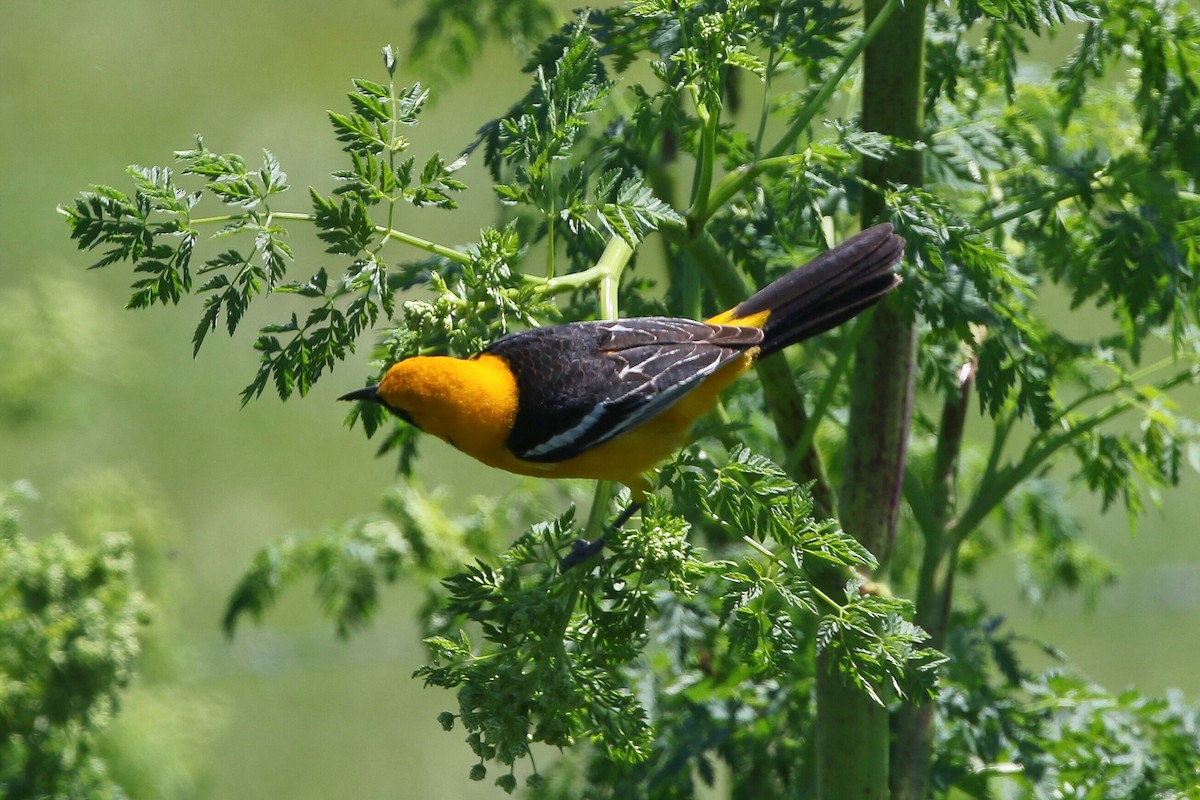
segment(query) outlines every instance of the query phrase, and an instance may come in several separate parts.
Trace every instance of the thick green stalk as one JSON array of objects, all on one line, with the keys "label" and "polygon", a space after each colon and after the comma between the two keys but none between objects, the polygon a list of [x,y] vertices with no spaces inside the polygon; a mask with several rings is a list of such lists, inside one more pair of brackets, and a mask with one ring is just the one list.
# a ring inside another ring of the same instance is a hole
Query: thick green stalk
[{"label": "thick green stalk", "polygon": [[[855,369],[851,377],[851,399],[841,499],[843,527],[871,550],[882,563],[888,561],[899,507],[914,379],[915,330],[891,296],[877,307],[856,349]],[[862,127],[909,141],[918,141],[922,134],[922,91],[924,2],[910,2],[892,18],[884,33],[865,50]],[[864,159],[863,174],[869,185],[905,184],[916,187],[923,184],[922,151],[903,148],[884,160]],[[864,227],[875,222],[885,206],[882,196],[867,192],[860,212]],[[868,0],[865,7],[868,20],[884,5],[880,0]]]},{"label": "thick green stalk", "polygon": [[[850,379],[851,396],[839,507],[842,526],[886,564],[891,549],[903,486],[908,431],[914,392],[915,330],[891,297],[878,306],[856,348],[855,367]],[[818,657],[816,750],[818,797],[822,800],[883,800],[889,796],[890,737],[887,711],[848,685],[830,658]],[[911,0],[893,14],[864,52],[862,127],[914,142],[922,136],[924,0]],[[902,150],[883,161],[864,160],[863,176],[871,185],[884,186],[895,183],[919,186],[924,182],[921,150]],[[866,194],[861,212],[864,227],[875,221],[884,208],[881,196]],[[865,24],[870,29],[892,6],[884,0],[865,0]]]},{"label": "thick green stalk", "polygon": [[[976,363],[972,360],[960,370],[958,387],[947,396],[943,405],[934,460],[933,481],[927,494],[930,519],[923,524],[924,548],[918,581],[916,622],[929,634],[929,646],[940,649],[944,646],[961,540],[950,533],[947,527],[956,507],[958,463],[974,379]],[[892,720],[894,743],[892,748],[891,785],[894,798],[922,798],[926,796],[932,750],[933,722],[933,703],[903,706]]]},{"label": "thick green stalk", "polygon": [[862,37],[854,41],[843,54],[842,60],[792,122],[788,129],[762,159],[742,166],[732,172],[714,189],[703,216],[689,216],[689,222],[698,229],[708,217],[739,194],[765,169],[786,164],[797,140],[824,107],[849,69],[858,61],[860,56],[886,28],[889,18],[901,5],[901,0],[886,0],[875,4],[873,12],[867,15],[867,23]]},{"label": "thick green stalk", "polygon": [[[688,215],[706,218],[713,178],[713,172],[716,160],[716,147],[717,129],[719,125],[719,109],[709,109],[697,96],[695,100],[696,111],[701,124],[701,151],[696,163],[692,192],[692,205]],[[698,96],[698,92],[693,86],[693,94]]]},{"label": "thick green stalk", "polygon": [[[621,275],[633,253],[632,248],[620,237],[613,235],[597,263],[592,269],[596,270],[599,310],[601,319],[615,319],[619,316],[618,293]],[[592,506],[585,529],[584,538],[595,539],[603,534],[613,490],[612,482],[607,480],[599,480],[595,489]]]}]

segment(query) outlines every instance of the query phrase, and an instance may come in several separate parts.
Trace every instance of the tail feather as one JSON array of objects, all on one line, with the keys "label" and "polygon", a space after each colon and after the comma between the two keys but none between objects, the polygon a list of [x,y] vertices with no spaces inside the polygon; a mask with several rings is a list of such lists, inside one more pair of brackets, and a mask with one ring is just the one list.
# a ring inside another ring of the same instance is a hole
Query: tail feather
[{"label": "tail feather", "polygon": [[835,327],[874,304],[902,280],[891,270],[903,255],[905,240],[894,233],[892,225],[884,223],[863,231],[764,288],[721,317],[729,324],[767,312],[767,318],[762,324],[764,336],[760,354],[764,356]]}]

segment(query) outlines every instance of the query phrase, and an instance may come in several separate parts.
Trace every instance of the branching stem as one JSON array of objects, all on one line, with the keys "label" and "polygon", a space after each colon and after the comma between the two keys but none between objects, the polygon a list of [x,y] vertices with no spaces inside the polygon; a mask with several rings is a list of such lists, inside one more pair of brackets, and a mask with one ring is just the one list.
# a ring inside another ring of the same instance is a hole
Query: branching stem
[{"label": "branching stem", "polygon": [[[408,245],[461,264],[468,264],[472,260],[469,254],[387,226],[374,226],[373,230],[382,236],[384,240],[393,239]],[[269,212],[264,227],[269,227],[274,220],[285,220],[315,223],[316,219],[314,214],[302,212]],[[189,220],[189,224],[194,226],[218,224],[238,221],[247,218],[247,214],[228,214]]]},{"label": "branching stem", "polygon": [[[1074,423],[1070,428],[1057,433],[1047,430],[1034,437],[1018,462],[999,466],[999,451],[1003,444],[1003,438],[994,439],[987,467],[974,497],[962,516],[949,525],[947,531],[959,542],[977,528],[982,522],[1018,484],[1035,474],[1056,454],[1096,428],[1137,406],[1140,400],[1134,396],[1116,398],[1103,409]],[[1154,384],[1156,391],[1165,392],[1177,386],[1197,380],[1197,371],[1194,365]],[[997,422],[997,431],[1006,434],[1009,426],[1002,426]],[[1124,387],[1124,382],[1118,382],[1118,389]]]},{"label": "branching stem", "polygon": [[[742,536],[743,540],[752,548],[769,559],[782,570],[786,572],[790,569],[789,565],[781,558],[761,543],[749,536]],[[809,590],[817,597],[827,604],[833,613],[840,618],[845,616],[845,606],[840,604],[814,583],[810,583]]]},{"label": "branching stem", "polygon": [[701,123],[701,137],[700,150],[693,179],[692,204],[689,216],[699,219],[707,219],[710,196],[712,188],[714,166],[716,159],[716,148],[717,128],[719,124],[719,109],[711,109],[700,99],[697,87],[691,87],[697,116]]},{"label": "branching stem", "polygon": [[866,47],[876,38],[894,12],[901,6],[901,0],[888,0],[877,13],[861,36],[848,47],[837,67],[826,79],[818,91],[798,114],[789,128],[766,154],[764,158],[741,167],[731,173],[716,186],[702,216],[692,219],[693,227],[700,228],[710,215],[726,204],[766,169],[786,165],[792,157],[786,154],[828,101],[846,73],[856,63]]},{"label": "branching stem", "polygon": [[[616,319],[619,314],[618,290],[622,273],[634,251],[622,237],[613,235],[595,266],[585,272],[592,273],[591,279],[598,283],[599,314],[602,319]],[[604,533],[607,515],[614,488],[612,481],[600,480],[597,484],[584,535],[588,539],[596,539]],[[567,278],[574,278],[583,272],[545,280],[547,286]]]}]

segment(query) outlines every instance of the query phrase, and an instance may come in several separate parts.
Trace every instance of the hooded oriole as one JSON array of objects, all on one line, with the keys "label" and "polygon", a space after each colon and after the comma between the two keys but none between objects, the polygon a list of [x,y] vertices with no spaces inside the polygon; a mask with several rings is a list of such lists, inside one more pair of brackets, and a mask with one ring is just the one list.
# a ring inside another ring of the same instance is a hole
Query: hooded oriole
[{"label": "hooded oriole", "polygon": [[733,308],[702,322],[679,318],[652,317],[570,323],[532,329],[504,336],[471,358],[417,355],[394,364],[378,384],[347,393],[338,399],[378,402],[423,431],[435,435],[483,463],[517,473],[544,477],[610,479],[628,486],[639,505],[649,487],[645,474],[685,443],[693,422],[713,408],[721,391],[762,357],[832,328],[872,305],[901,281],[891,270],[903,254],[904,242],[887,223],[862,232],[764,288]]}]

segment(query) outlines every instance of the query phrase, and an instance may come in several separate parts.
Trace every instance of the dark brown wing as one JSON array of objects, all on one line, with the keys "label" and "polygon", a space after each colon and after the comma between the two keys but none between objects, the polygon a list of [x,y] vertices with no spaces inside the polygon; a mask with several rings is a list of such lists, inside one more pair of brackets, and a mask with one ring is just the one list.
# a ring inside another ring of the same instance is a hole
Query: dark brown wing
[{"label": "dark brown wing", "polygon": [[516,376],[519,394],[519,409],[507,446],[518,458],[538,462],[556,462],[571,458],[640,425],[665,410],[725,364],[762,341],[762,332],[756,328],[707,324],[684,319],[651,317],[610,321],[575,323],[525,331],[496,340],[485,352],[504,358]]}]

